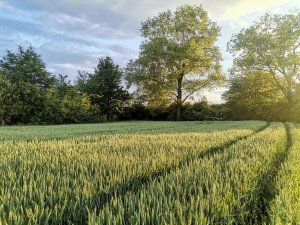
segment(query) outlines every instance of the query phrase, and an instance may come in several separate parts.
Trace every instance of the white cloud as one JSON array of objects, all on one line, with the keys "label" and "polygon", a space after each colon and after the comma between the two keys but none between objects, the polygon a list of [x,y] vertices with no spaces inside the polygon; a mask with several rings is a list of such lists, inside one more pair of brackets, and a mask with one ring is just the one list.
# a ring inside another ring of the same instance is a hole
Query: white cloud
[{"label": "white cloud", "polygon": [[277,7],[285,4],[292,1],[288,0],[238,0],[233,2],[233,4],[228,5],[222,8],[222,11],[221,9],[217,9],[217,11],[221,11],[219,15],[221,19],[226,20],[236,20],[242,16],[247,14],[254,13],[259,13],[269,9],[272,7]]},{"label": "white cloud", "polygon": [[222,95],[227,89],[228,88],[220,87],[222,88],[215,89],[211,91],[207,92],[204,93],[204,95],[207,99],[209,103],[214,104],[219,104],[224,103],[224,100],[222,99]]},{"label": "white cloud", "polygon": [[267,11],[276,12],[282,12],[294,6],[300,8],[300,2],[296,0],[176,0],[54,0],[50,1],[42,0],[8,0],[4,1],[0,0],[0,27],[3,32],[0,36],[3,37],[0,43],[0,52],[10,46],[18,44],[30,44],[39,49],[48,66],[71,75],[75,70],[90,67],[92,63],[97,63],[97,57],[112,56],[115,62],[124,66],[129,59],[137,55],[139,45],[141,41],[139,34],[140,22],[168,9],[174,10],[182,4],[203,5],[213,20],[217,21],[222,28],[222,35],[217,43],[226,59],[223,63],[224,71],[230,66],[231,58],[226,52],[226,43],[232,34],[238,32],[241,28],[251,25],[252,21]]},{"label": "white cloud", "polygon": [[229,0],[225,1],[221,0],[205,0],[201,1],[197,0],[163,0],[165,1],[157,0],[146,1],[136,0],[100,0],[100,2],[118,12],[134,18],[140,19],[144,19],[155,15],[159,12],[169,9],[173,10],[177,7],[181,5],[186,4],[196,5],[203,4],[204,8],[216,19],[221,20],[236,20],[241,17],[247,14],[254,13],[260,13],[265,11],[273,7],[279,7],[286,4],[294,5],[296,7],[300,7],[300,2],[297,0]]},{"label": "white cloud", "polygon": [[68,63],[64,63],[66,64],[52,64],[53,66],[62,68],[67,69],[78,69],[80,68],[76,65]]},{"label": "white cloud", "polygon": [[250,25],[249,21],[248,21],[244,19],[235,19],[237,20],[229,21],[229,25],[233,31],[234,30],[244,28]]}]

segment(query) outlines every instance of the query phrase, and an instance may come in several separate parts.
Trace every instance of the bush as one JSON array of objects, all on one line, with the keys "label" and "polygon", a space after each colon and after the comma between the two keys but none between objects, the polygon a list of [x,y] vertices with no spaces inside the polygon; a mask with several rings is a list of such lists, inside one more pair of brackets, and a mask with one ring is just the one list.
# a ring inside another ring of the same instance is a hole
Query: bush
[{"label": "bush", "polygon": [[[176,120],[176,106],[173,104],[165,108],[157,107],[148,107],[141,104],[134,104],[124,108],[122,112],[118,116],[120,120]],[[192,104],[193,103],[187,103],[182,106],[182,121],[192,121],[213,120],[223,120],[227,119],[228,109],[225,105],[209,105],[206,101],[203,101]]]}]

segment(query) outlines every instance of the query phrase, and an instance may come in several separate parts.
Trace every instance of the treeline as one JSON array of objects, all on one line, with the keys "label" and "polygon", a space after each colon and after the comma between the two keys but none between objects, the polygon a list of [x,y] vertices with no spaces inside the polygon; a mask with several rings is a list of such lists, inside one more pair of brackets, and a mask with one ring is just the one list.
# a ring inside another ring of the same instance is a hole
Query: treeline
[{"label": "treeline", "polygon": [[299,48],[300,44],[300,13],[296,11],[287,15],[267,14],[262,17],[251,26],[234,35],[228,43],[228,50],[235,56],[227,89],[222,98],[227,102],[220,105],[209,105],[205,99],[197,100],[201,91],[226,84],[226,78],[222,71],[220,63],[222,59],[219,48],[214,44],[220,35],[220,29],[215,22],[211,21],[202,6],[192,6],[184,5],[173,12],[169,10],[142,23],[141,32],[143,39],[138,58],[130,61],[125,68],[120,68],[110,57],[100,58],[92,74],[80,70],[74,82],[70,82],[67,76],[51,74],[46,69],[46,65],[32,47],[24,48],[20,46],[16,52],[8,51],[0,61],[0,121],[4,124],[52,124],[97,122],[115,120],[241,120],[254,119],[274,121],[300,121],[300,76],[299,72],[300,62]]},{"label": "treeline", "polygon": [[270,74],[262,73],[257,73],[234,77],[230,80],[229,89],[223,95],[224,100],[226,100],[227,112],[227,118],[234,120],[248,120],[257,119],[271,121],[295,121],[300,122],[300,87],[298,83],[295,87],[292,101],[288,101],[275,83]]},{"label": "treeline", "polygon": [[112,116],[119,111],[125,102],[129,100],[129,93],[121,87],[122,72],[118,66],[114,64],[111,58],[101,58],[93,74],[79,72],[78,76],[74,84],[67,80],[67,76],[59,75],[56,76],[46,71],[45,64],[39,55],[35,53],[32,47],[25,49],[19,46],[17,54],[10,51],[0,60],[0,84],[1,88],[0,95],[0,117],[3,124],[53,124],[98,122],[111,119]]},{"label": "treeline", "polygon": [[[175,112],[176,108],[174,104],[164,107],[153,107],[147,106],[142,98],[128,92],[121,84],[124,74],[118,65],[114,64],[111,58],[101,58],[93,74],[79,71],[74,83],[70,83],[67,76],[59,75],[54,75],[46,71],[45,63],[41,59],[32,47],[27,48],[19,47],[16,53],[9,51],[0,61],[0,83],[1,87],[0,96],[0,117],[3,124],[55,124],[78,123],[100,122],[112,120],[176,120],[176,116]],[[226,119],[223,113],[222,106],[216,105],[209,105],[204,98],[198,103],[188,103],[183,106],[183,111],[182,120],[217,120]]]}]

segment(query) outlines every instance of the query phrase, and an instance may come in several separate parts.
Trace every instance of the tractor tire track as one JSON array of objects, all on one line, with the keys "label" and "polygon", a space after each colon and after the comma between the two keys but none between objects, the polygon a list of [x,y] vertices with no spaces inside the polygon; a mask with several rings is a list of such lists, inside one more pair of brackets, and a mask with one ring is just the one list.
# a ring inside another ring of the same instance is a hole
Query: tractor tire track
[{"label": "tractor tire track", "polygon": [[[271,125],[269,122],[267,124],[261,127],[255,131],[251,134],[233,139],[219,146],[213,147],[210,148],[189,159],[185,159],[181,161],[176,165],[171,166],[166,168],[162,170],[156,171],[153,173],[145,175],[137,176],[131,179],[124,183],[116,184],[106,192],[102,192],[93,197],[91,204],[87,205],[86,208],[92,209],[98,212],[109,202],[115,197],[124,197],[128,193],[136,193],[142,188],[146,186],[154,180],[160,180],[162,179],[173,171],[181,168],[187,165],[192,164],[195,160],[204,158],[209,157],[213,157],[215,154],[223,152],[224,150],[242,140],[244,140],[255,135],[260,132],[261,132]],[[85,223],[83,224],[88,224],[88,214],[87,212],[83,215]]]}]

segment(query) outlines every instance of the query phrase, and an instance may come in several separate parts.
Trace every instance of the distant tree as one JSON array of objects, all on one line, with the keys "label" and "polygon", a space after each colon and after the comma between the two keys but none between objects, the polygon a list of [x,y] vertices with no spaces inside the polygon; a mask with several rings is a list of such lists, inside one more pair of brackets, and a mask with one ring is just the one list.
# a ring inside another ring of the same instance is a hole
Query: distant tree
[{"label": "distant tree", "polygon": [[140,48],[139,58],[135,61],[131,60],[128,64],[126,70],[126,79],[130,85],[135,85],[142,94],[148,96],[148,103],[154,105],[166,105],[175,102],[177,110],[177,120],[181,119],[181,106],[186,100],[203,88],[209,87],[222,81],[223,77],[220,64],[221,56],[219,48],[214,45],[220,34],[220,28],[213,22],[209,18],[207,13],[202,6],[193,7],[188,5],[184,5],[173,12],[169,10],[165,12],[161,13],[157,16],[142,23],[141,33],[145,39]]},{"label": "distant tree", "polygon": [[202,101],[191,103],[185,103],[183,106],[182,118],[183,120],[194,121],[199,121],[220,120],[224,120],[226,119],[227,109],[224,105],[211,105],[204,99],[200,100]]},{"label": "distant tree", "polygon": [[99,121],[99,116],[97,116],[98,111],[97,108],[92,105],[87,94],[79,92],[76,86],[72,85],[70,81],[67,80],[67,76],[58,75],[55,80],[54,85],[51,90],[47,95],[48,99],[47,109],[45,111],[46,115],[44,121],[47,123],[63,124],[68,123],[74,123],[95,122]]},{"label": "distant tree", "polygon": [[232,74],[237,75],[244,74],[261,74],[256,72],[263,71],[266,76],[271,76],[275,86],[279,89],[284,96],[286,100],[290,105],[294,104],[295,98],[295,88],[296,84],[300,79],[300,75],[299,71],[300,65],[300,55],[299,51],[300,47],[300,11],[295,11],[295,12],[287,15],[271,14],[266,14],[258,21],[248,28],[233,36],[231,40],[228,44],[228,49],[235,56]]},{"label": "distant tree", "polygon": [[80,80],[83,90],[90,95],[92,103],[98,105],[102,113],[106,115],[108,121],[113,115],[115,115],[122,106],[129,98],[129,93],[123,88],[121,84],[122,78],[122,72],[118,65],[115,65],[110,57],[108,57],[99,59],[99,62],[93,74],[88,75],[86,81]]},{"label": "distant tree", "polygon": [[0,102],[2,121],[9,124],[22,123],[38,123],[43,120],[47,97],[47,93],[53,84],[54,83],[54,79],[52,75],[46,71],[44,62],[43,62],[38,54],[34,52],[32,46],[26,49],[20,46],[16,54],[8,50],[6,54],[0,61],[0,72],[1,76],[0,85]]},{"label": "distant tree", "polygon": [[226,104],[230,111],[230,118],[233,119],[243,120],[244,119],[253,119],[274,120],[279,119],[275,107],[284,100],[284,95],[280,91],[280,90],[275,84],[271,74],[263,72],[257,72],[252,74],[242,75],[232,77],[229,84],[229,89],[223,95],[224,100],[226,100]]},{"label": "distant tree", "polygon": [[82,93],[88,92],[88,84],[87,84],[89,80],[92,75],[92,74],[89,73],[84,71],[78,71],[78,75],[76,76],[75,85],[78,91]]},{"label": "distant tree", "polygon": [[67,75],[63,75],[59,74],[59,75],[55,77],[55,81],[54,86],[56,95],[60,98],[64,97],[68,92],[68,89],[72,86],[70,80],[67,80],[68,76]]}]

